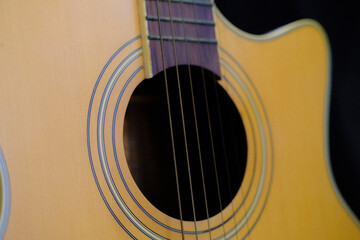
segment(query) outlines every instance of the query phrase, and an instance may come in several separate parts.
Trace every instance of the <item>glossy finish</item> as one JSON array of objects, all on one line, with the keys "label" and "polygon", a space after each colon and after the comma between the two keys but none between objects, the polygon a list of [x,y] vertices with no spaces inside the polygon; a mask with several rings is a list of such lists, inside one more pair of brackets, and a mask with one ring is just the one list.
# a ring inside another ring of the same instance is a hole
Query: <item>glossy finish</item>
[{"label": "glossy finish", "polygon": [[[11,209],[5,239],[182,239],[180,222],[160,212],[142,194],[131,175],[125,157],[123,137],[124,115],[132,92],[145,77],[138,4],[137,0],[79,1],[25,1],[1,0],[0,5],[0,144],[6,161],[11,187]],[[339,199],[330,176],[327,159],[327,113],[330,58],[325,34],[318,24],[307,20],[291,24],[264,36],[249,35],[231,27],[217,12],[214,17],[222,79],[220,83],[232,98],[242,117],[248,141],[248,160],[243,183],[231,206],[210,219],[212,239],[228,239],[235,234],[242,239],[360,239],[359,227]],[[197,222],[198,239],[210,239],[207,220]],[[194,222],[184,222],[185,240],[195,240]]]}]

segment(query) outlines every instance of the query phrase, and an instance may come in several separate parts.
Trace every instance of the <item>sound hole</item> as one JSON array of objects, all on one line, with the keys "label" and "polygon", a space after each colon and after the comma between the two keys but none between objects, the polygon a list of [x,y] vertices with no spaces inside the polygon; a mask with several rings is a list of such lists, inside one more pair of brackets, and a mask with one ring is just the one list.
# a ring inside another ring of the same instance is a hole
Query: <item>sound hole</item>
[{"label": "sound hole", "polygon": [[[147,199],[157,208],[164,213],[175,218],[180,219],[174,163],[165,85],[164,74],[160,73],[153,78],[145,80],[138,85],[132,95],[125,115],[124,132],[124,143],[126,158],[132,175],[139,188]],[[230,203],[240,187],[245,171],[247,155],[247,144],[243,124],[239,113],[234,104],[222,87],[215,82],[213,74],[204,70],[205,82],[211,127],[209,125],[201,70],[196,67],[191,67],[197,122],[198,128],[208,210],[210,217],[216,215]],[[181,90],[182,95],[188,152],[195,210],[197,220],[207,219],[207,217],[198,146],[188,70],[188,66],[180,66]],[[168,77],[171,113],[174,135],[175,153],[177,164],[182,212],[184,220],[194,221],[193,213],[182,120],[175,68],[171,68],[166,71]],[[220,204],[217,183],[219,184],[222,208]],[[216,164],[214,164],[213,151],[215,154]],[[218,182],[216,179],[215,168],[217,170]],[[210,142],[212,133],[213,144]]]}]

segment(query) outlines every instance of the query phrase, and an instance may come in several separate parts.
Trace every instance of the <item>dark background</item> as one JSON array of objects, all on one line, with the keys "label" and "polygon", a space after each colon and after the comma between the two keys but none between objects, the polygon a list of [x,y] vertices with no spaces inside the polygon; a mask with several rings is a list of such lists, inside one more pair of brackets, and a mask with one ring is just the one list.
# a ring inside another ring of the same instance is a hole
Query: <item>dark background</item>
[{"label": "dark background", "polygon": [[237,27],[249,33],[262,34],[299,19],[308,18],[315,19],[324,27],[329,37],[332,54],[332,82],[330,116],[330,158],[335,179],[343,196],[360,220],[360,130],[360,18],[360,4],[358,0],[303,0],[216,0],[216,5],[225,16]]}]

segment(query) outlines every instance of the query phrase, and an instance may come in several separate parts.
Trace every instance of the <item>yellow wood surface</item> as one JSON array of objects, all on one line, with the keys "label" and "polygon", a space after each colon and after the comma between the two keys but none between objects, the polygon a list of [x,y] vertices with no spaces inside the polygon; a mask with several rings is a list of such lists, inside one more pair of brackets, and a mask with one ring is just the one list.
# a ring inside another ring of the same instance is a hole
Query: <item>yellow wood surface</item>
[{"label": "yellow wood surface", "polygon": [[[330,55],[325,34],[319,25],[314,21],[304,20],[282,28],[264,36],[253,36],[232,28],[229,24],[217,24],[219,44],[225,51],[229,52],[250,78],[260,97],[267,115],[267,119],[272,134],[274,166],[272,184],[268,201],[263,214],[251,235],[251,239],[359,239],[360,235],[359,227],[348,214],[336,195],[336,188],[331,183],[332,176],[328,169],[327,148],[327,97],[330,80]],[[220,50],[220,57],[226,60],[236,69],[240,71],[224,52]],[[223,67],[222,74],[229,75]],[[245,83],[249,84],[244,76]]]},{"label": "yellow wood surface", "polygon": [[[0,145],[8,168],[11,191],[10,217],[4,239],[131,239],[111,214],[102,197],[95,182],[89,159],[87,141],[87,120],[90,101],[95,84],[102,70],[113,54],[128,41],[141,35],[137,0],[108,0],[50,1],[0,0]],[[250,231],[249,239],[360,239],[360,229],[337,198],[327,167],[326,152],[326,107],[329,59],[328,47],[323,34],[316,24],[295,24],[266,36],[257,38],[229,28],[218,15],[215,20],[223,77],[222,86],[226,89],[238,108],[244,121],[249,146],[248,163],[243,184],[234,199],[233,206],[240,207],[233,220],[212,231],[212,238],[223,238],[223,229],[230,233],[235,225],[247,218],[247,223],[239,230],[238,237],[244,237]],[[101,94],[106,88],[107,81],[120,62],[141,46],[141,39],[137,39],[122,50],[107,68],[94,96],[90,121],[90,145],[96,174],[105,199],[123,226],[137,239],[150,239],[132,223],[113,197],[101,171],[96,140],[97,112],[101,104]],[[148,202],[136,185],[127,166],[123,146],[122,126],[127,103],[133,90],[145,77],[142,68],[126,87],[117,115],[116,146],[118,150],[119,164],[131,192],[144,209],[158,220],[171,228],[180,229],[180,222],[163,214]],[[122,198],[136,218],[142,222],[154,238],[181,239],[181,234],[170,231],[151,220],[134,202],[121,182],[113,156],[107,155],[114,183]],[[109,98],[108,108],[114,110],[117,98],[127,80],[144,62],[140,55],[124,71]],[[104,120],[105,152],[111,153],[111,132],[112,114],[107,113]],[[210,219],[212,227],[221,224],[221,214]],[[197,222],[198,229],[206,231],[207,221]],[[233,213],[230,206],[223,210],[223,216],[230,217]],[[264,189],[259,193],[258,204],[251,210],[261,184]],[[195,226],[190,222],[185,222],[185,230],[193,231]],[[209,239],[209,234],[199,234],[199,239]],[[186,234],[185,239],[196,239],[194,235]]]}]

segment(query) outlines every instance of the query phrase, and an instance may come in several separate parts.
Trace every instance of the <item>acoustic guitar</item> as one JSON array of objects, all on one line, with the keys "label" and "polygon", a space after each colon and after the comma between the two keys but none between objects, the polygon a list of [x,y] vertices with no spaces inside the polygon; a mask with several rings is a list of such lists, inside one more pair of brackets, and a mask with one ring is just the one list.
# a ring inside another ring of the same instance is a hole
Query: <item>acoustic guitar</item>
[{"label": "acoustic guitar", "polygon": [[1,0],[0,5],[0,132],[1,206],[0,239],[183,239],[360,239],[360,224],[342,198],[336,187],[329,162],[328,135],[328,119],[331,58],[326,34],[317,22],[310,20],[297,21],[261,36],[252,35],[235,28],[221,13],[211,0],[109,0],[49,1]]}]

